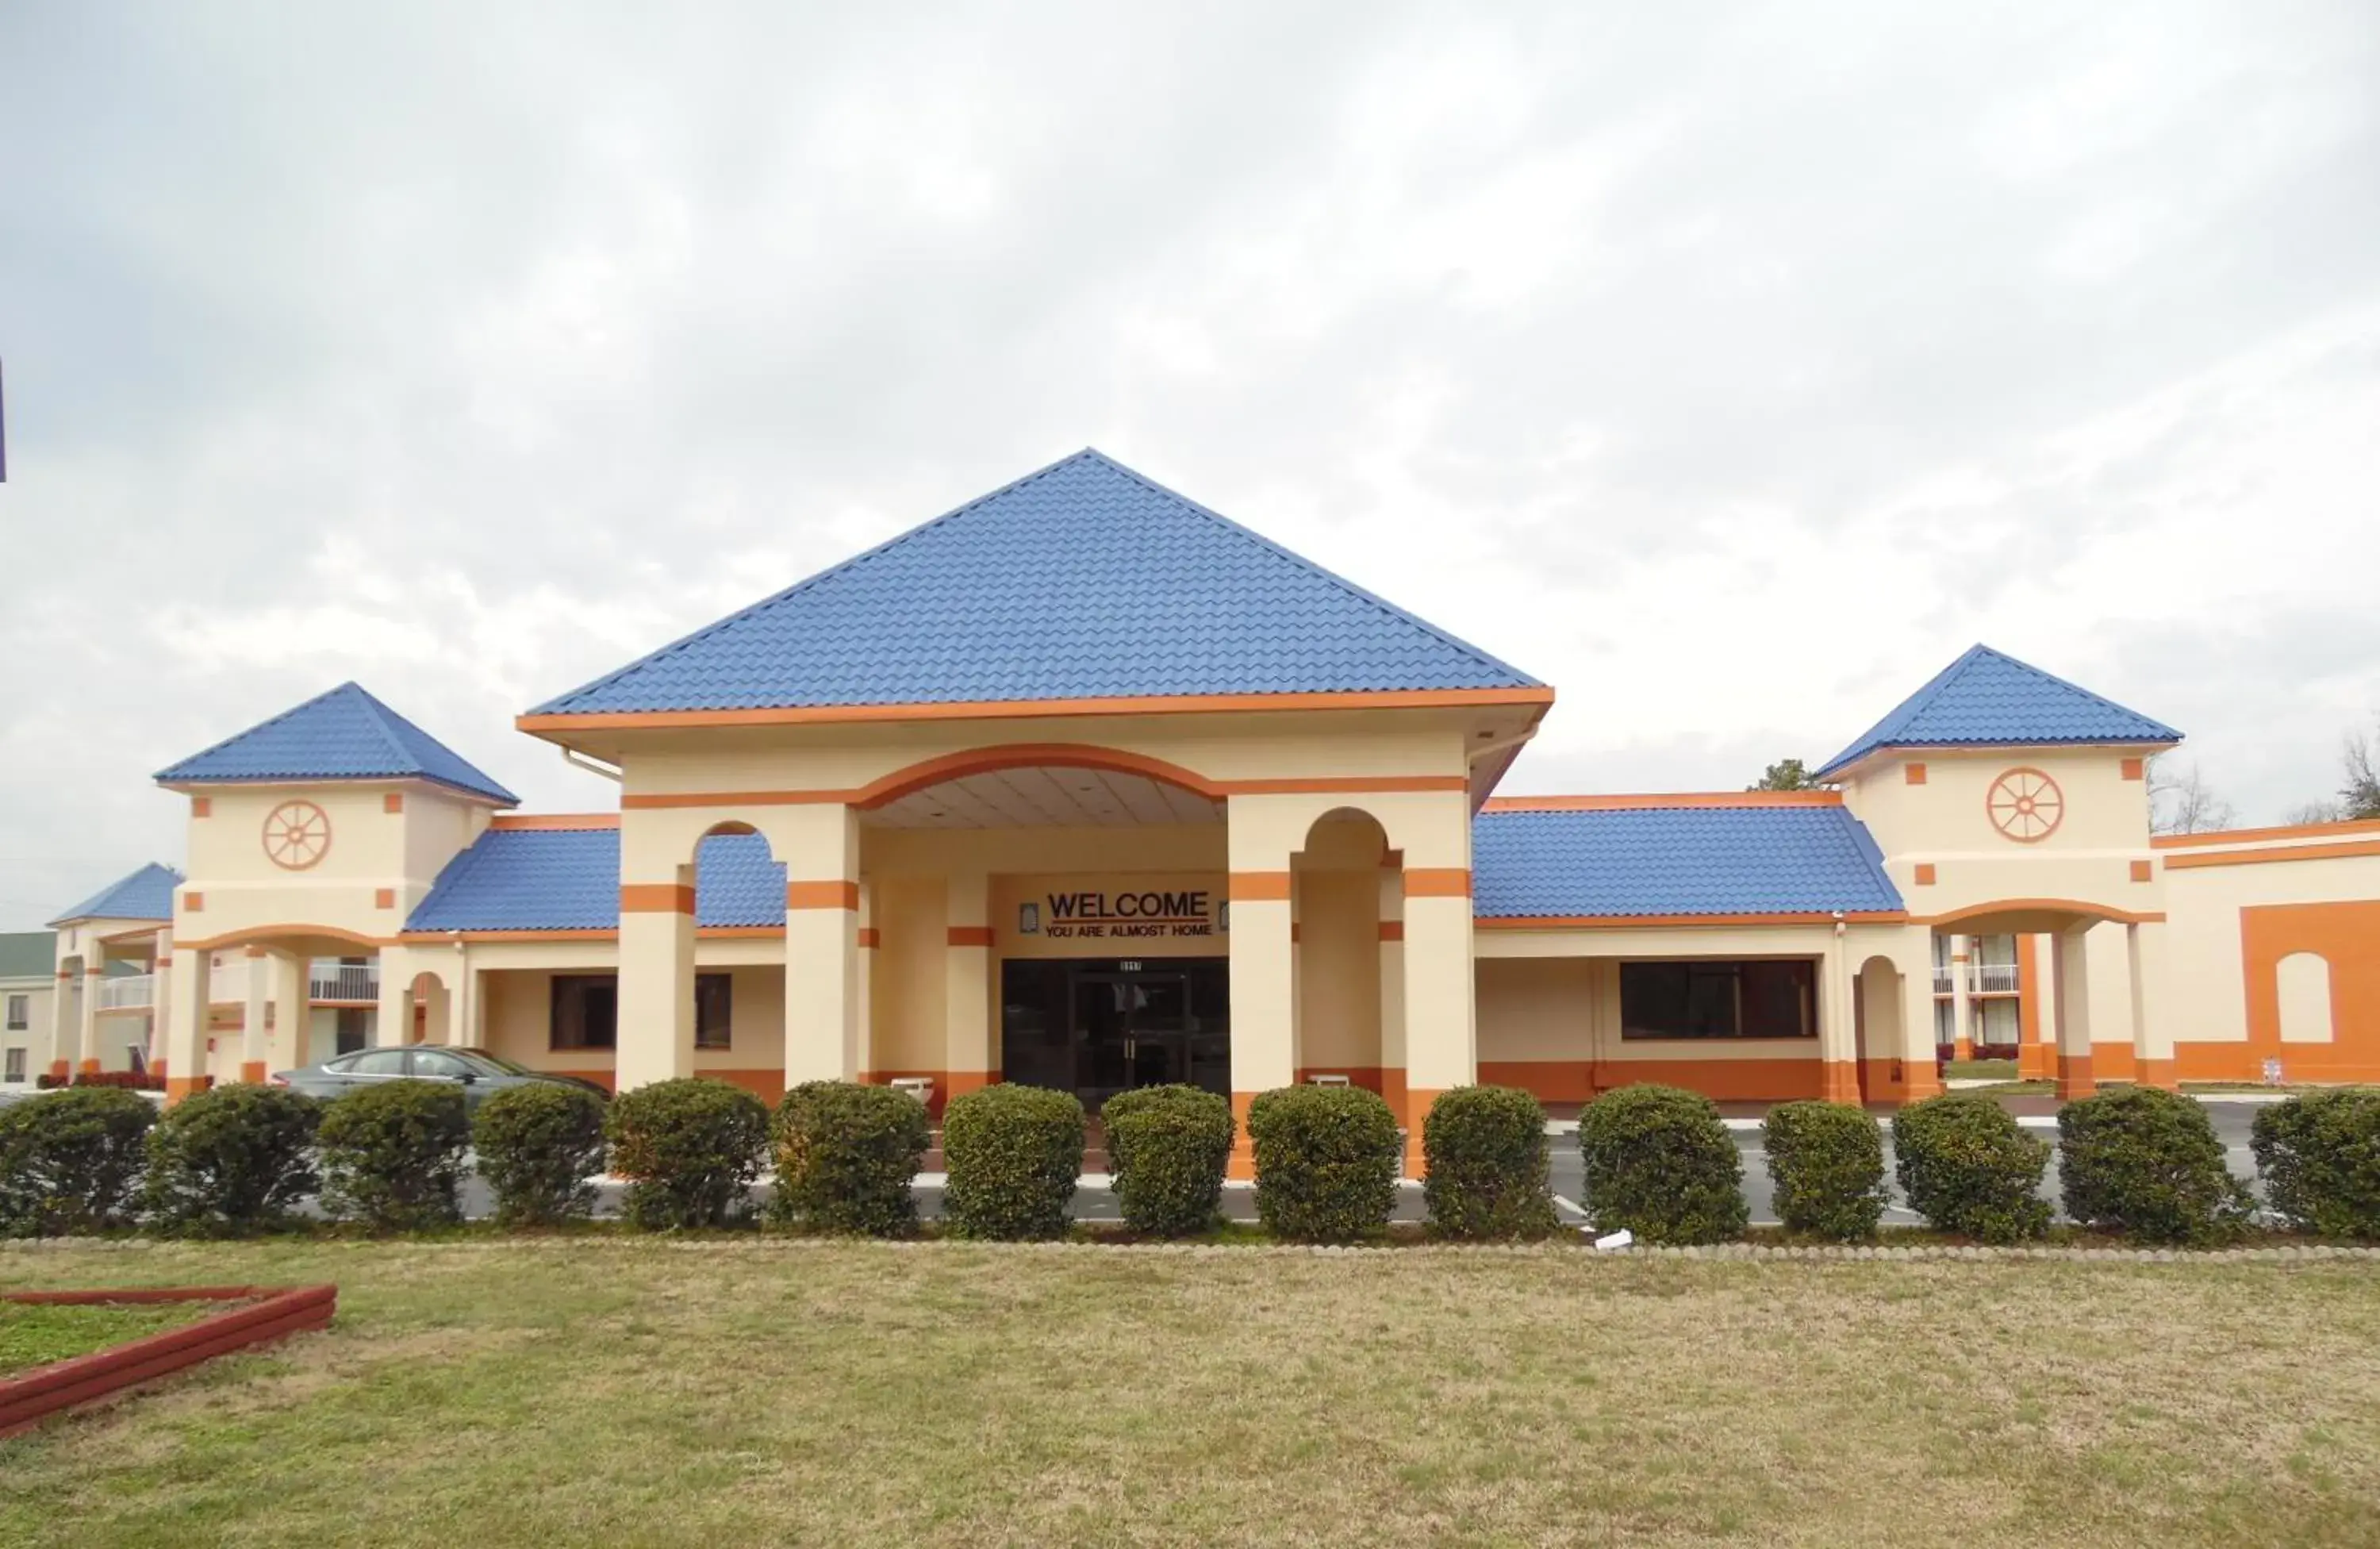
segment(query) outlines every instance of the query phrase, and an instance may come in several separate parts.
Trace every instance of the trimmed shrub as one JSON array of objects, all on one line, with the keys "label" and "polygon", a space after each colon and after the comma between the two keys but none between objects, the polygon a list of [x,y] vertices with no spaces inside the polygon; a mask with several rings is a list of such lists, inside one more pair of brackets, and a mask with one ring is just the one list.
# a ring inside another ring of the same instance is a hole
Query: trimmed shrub
[{"label": "trimmed shrub", "polygon": [[163,1230],[198,1235],[237,1235],[278,1226],[299,1202],[316,1192],[321,1179],[310,1155],[322,1104],[287,1088],[241,1083],[209,1088],[168,1108],[149,1132],[144,1202],[153,1223]]},{"label": "trimmed shrub", "polygon": [[1582,1113],[1578,1134],[1585,1173],[1585,1206],[1601,1231],[1626,1229],[1642,1242],[1697,1246],[1735,1239],[1748,1224],[1748,1207],[1742,1193],[1742,1160],[1715,1103],[1702,1094],[1670,1086],[1647,1083],[1621,1087],[1590,1103]]},{"label": "trimmed shrub", "polygon": [[1779,1218],[1788,1231],[1839,1241],[1864,1241],[1873,1238],[1888,1201],[1881,1130],[1872,1117],[1857,1104],[1800,1100],[1772,1107],[1763,1124],[1764,1148]]},{"label": "trimmed shrub", "polygon": [[2260,1110],[2252,1123],[2252,1146],[2272,1211],[2293,1227],[2332,1237],[2380,1240],[2380,1091],[2365,1089],[2311,1092]]},{"label": "trimmed shrub", "polygon": [[960,1237],[996,1239],[1030,1239],[1060,1237],[1067,1230],[1066,1208],[1076,1188],[1084,1154],[1085,1117],[1080,1102],[1070,1092],[1002,1082],[952,1099],[943,1115],[943,1149],[948,1177],[944,1210],[952,1232]]},{"label": "trimmed shrub", "polygon": [[925,1106],[907,1093],[884,1086],[839,1081],[802,1082],[786,1093],[771,1125],[777,1179],[769,1209],[771,1220],[832,1232],[896,1238],[912,1232],[917,1223],[913,1186],[931,1134]]},{"label": "trimmed shrub", "polygon": [[325,1104],[316,1133],[323,1209],[332,1218],[358,1222],[375,1231],[412,1230],[454,1225],[460,1220],[459,1187],[471,1125],[463,1089],[452,1083],[421,1079],[401,1079],[367,1085],[341,1095]]},{"label": "trimmed shrub", "polygon": [[680,1078],[647,1085],[615,1096],[608,1105],[604,1123],[613,1171],[629,1180],[623,1213],[635,1225],[649,1229],[715,1228],[748,1215],[748,1190],[758,1176],[768,1143],[770,1111],[758,1096],[727,1082],[699,1078]]},{"label": "trimmed shrub", "polygon": [[1226,1098],[1189,1085],[1165,1085],[1129,1091],[1109,1099],[1100,1109],[1111,1178],[1124,1221],[1133,1231],[1152,1237],[1181,1237],[1206,1230],[1217,1217],[1221,1189],[1237,1127]]},{"label": "trimmed shrub", "polygon": [[471,1138],[479,1174],[495,1196],[495,1220],[502,1226],[553,1226],[589,1215],[597,1195],[593,1177],[603,1168],[605,1101],[599,1094],[571,1083],[538,1082],[495,1091],[481,1104],[472,1122]]},{"label": "trimmed shrub", "polygon": [[1251,1104],[1247,1123],[1254,1153],[1257,1213],[1265,1227],[1278,1238],[1301,1242],[1344,1242],[1376,1235],[1383,1229],[1396,1202],[1402,1143],[1395,1115],[1381,1096],[1360,1087],[1283,1087],[1257,1094]]},{"label": "trimmed shrub", "polygon": [[2045,1235],[2050,1219],[2050,1206],[2037,1192],[2052,1148],[2024,1132],[2010,1115],[1990,1097],[1952,1092],[1904,1106],[1893,1118],[1892,1134],[1898,1177],[1911,1210],[1937,1228],[1988,1243],[2010,1243]]},{"label": "trimmed shrub", "polygon": [[1466,1238],[1543,1238],[1557,1229],[1549,1186],[1549,1148],[1543,1108],[1530,1092],[1507,1086],[1475,1085],[1445,1091],[1433,1103],[1422,1125],[1426,1171],[1424,1192],[1432,1224],[1443,1235]]},{"label": "trimmed shrub", "polygon": [[2067,1104],[2059,1112],[2058,1169],[2066,1214],[2085,1226],[2114,1229],[2137,1241],[2200,1246],[2231,1242],[2243,1234],[2253,1201],[2245,1187],[2227,1170],[2222,1145],[2203,1105],[2180,1094],[2147,1087],[2120,1088]]},{"label": "trimmed shrub", "polygon": [[134,1092],[103,1087],[56,1092],[0,1109],[0,1236],[39,1236],[92,1232],[128,1224],[145,1155],[145,1137],[158,1117],[157,1106]]}]

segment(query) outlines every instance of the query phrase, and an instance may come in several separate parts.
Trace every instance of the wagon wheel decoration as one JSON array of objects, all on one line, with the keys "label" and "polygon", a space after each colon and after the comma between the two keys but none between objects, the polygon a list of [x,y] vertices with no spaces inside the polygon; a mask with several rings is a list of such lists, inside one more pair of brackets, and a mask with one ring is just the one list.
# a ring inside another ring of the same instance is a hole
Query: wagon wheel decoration
[{"label": "wagon wheel decoration", "polygon": [[2033,768],[2013,768],[1994,780],[1986,798],[1987,813],[1995,828],[2004,836],[2021,843],[2039,842],[2057,830],[2063,817],[2063,793],[2048,774]]},{"label": "wagon wheel decoration", "polygon": [[318,863],[327,852],[331,835],[330,823],[326,813],[311,801],[298,800],[282,803],[269,813],[263,824],[263,845],[269,859],[276,865],[293,871],[305,870]]}]

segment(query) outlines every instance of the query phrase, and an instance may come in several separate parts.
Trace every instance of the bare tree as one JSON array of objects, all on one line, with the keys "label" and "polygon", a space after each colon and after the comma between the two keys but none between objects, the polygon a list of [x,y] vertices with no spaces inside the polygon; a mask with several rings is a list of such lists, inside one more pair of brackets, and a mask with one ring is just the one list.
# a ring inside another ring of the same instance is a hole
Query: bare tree
[{"label": "bare tree", "polygon": [[2146,768],[2153,831],[2161,834],[2191,834],[2216,831],[2234,826],[2238,819],[2235,808],[2214,792],[2194,762],[2185,769],[2176,768],[2169,752],[2152,756]]},{"label": "bare tree", "polygon": [[2341,821],[2344,814],[2343,805],[2335,799],[2326,799],[2301,804],[2289,811],[2284,817],[2285,823],[2291,825],[2319,824]]},{"label": "bare tree", "polygon": [[2345,738],[2342,752],[2342,774],[2345,781],[2338,793],[2338,818],[2352,820],[2380,819],[2380,747],[2376,747],[2374,735],[2353,732]]}]

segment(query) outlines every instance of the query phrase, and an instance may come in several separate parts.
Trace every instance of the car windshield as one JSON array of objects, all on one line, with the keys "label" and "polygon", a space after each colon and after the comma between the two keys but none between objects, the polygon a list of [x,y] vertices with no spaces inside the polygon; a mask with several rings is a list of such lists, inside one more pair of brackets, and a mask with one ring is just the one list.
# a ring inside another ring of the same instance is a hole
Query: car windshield
[{"label": "car windshield", "polygon": [[480,1067],[484,1073],[521,1076],[534,1074],[529,1068],[516,1062],[479,1048],[459,1048],[447,1051]]}]

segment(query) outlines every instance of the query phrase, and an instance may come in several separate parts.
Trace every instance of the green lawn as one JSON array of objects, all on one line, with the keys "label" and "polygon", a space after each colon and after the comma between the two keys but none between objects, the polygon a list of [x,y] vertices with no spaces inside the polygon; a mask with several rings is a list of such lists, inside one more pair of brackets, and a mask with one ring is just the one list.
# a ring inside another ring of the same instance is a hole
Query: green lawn
[{"label": "green lawn", "polygon": [[[221,1310],[220,1304],[206,1303],[157,1306],[50,1306],[0,1301],[0,1376],[95,1351],[105,1347],[152,1334]],[[0,1282],[16,1287],[11,1277],[0,1269]]]},{"label": "green lawn", "polygon": [[0,1445],[0,1542],[18,1545],[556,1545],[1297,1543],[1774,1543],[1838,1545],[2370,1543],[2380,1506],[2380,1279],[2368,1263],[1825,1263],[1617,1260],[1580,1252],[1049,1250],[588,1239],[0,1249],[0,1284],[339,1283],[338,1325],[271,1352],[225,1359],[162,1390]]},{"label": "green lawn", "polygon": [[2019,1078],[2019,1063],[2013,1059],[1978,1059],[1960,1060],[1955,1059],[1946,1062],[1944,1079],[1985,1079],[2013,1081]]}]

